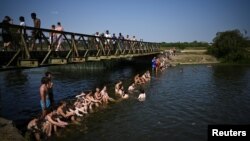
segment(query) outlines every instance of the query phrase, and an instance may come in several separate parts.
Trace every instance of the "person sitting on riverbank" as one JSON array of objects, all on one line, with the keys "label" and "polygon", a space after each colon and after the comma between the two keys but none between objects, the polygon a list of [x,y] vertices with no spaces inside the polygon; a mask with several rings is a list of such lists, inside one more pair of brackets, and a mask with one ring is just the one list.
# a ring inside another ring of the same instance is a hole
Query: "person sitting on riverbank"
[{"label": "person sitting on riverbank", "polygon": [[[81,114],[88,114],[88,109],[90,102],[90,100],[86,99],[86,94],[82,92],[80,95],[82,96],[80,97],[78,97],[78,98],[70,108],[69,110],[74,112],[77,116],[82,116],[80,117],[84,116]],[[82,113],[79,113],[80,112]]]},{"label": "person sitting on riverbank", "polygon": [[123,86],[121,90],[122,90],[122,99],[128,99],[129,97],[128,92],[124,90]]},{"label": "person sitting on riverbank", "polygon": [[115,94],[119,94],[119,91],[122,85],[122,81],[120,79],[119,82],[115,84]]},{"label": "person sitting on riverbank", "polygon": [[67,111],[67,103],[65,101],[61,101],[59,106],[58,107],[56,111],[57,115],[61,116],[61,119],[64,120],[68,120],[69,119],[74,122],[75,120],[75,115],[74,117],[75,113],[73,112]]},{"label": "person sitting on riverbank", "polygon": [[91,90],[88,94],[83,93],[77,96],[78,98],[79,99],[75,102],[74,106],[75,105],[77,110],[83,113],[87,113],[87,111],[93,112],[93,106],[98,107],[102,104],[102,98],[101,94],[97,94],[99,95],[98,97],[100,98],[95,98],[95,94],[98,93],[100,93],[99,90],[100,92],[99,88],[97,88],[97,92],[94,94]]},{"label": "person sitting on riverbank", "polygon": [[146,72],[140,76],[138,76],[138,77],[140,84],[144,84],[149,81],[146,77]]},{"label": "person sitting on riverbank", "polygon": [[[28,135],[28,138],[33,138],[32,136],[34,135],[34,139],[35,137],[36,141],[40,141],[41,139],[41,135],[43,131],[42,132],[43,128],[43,124],[42,122],[39,118],[35,118],[33,119],[29,122],[27,126],[28,132],[25,134]],[[26,137],[27,139],[27,136]]]},{"label": "person sitting on riverbank", "polygon": [[137,74],[136,76],[135,74],[134,81],[134,82],[137,86],[138,83],[139,85],[142,84],[139,77],[139,74]]},{"label": "person sitting on riverbank", "polygon": [[117,94],[120,98],[125,99],[127,99],[129,97],[127,93],[127,91],[125,94],[124,87],[121,85],[119,85],[119,88],[117,89],[119,89]]},{"label": "person sitting on riverbank", "polygon": [[83,92],[79,93],[81,94],[74,96],[78,99],[79,99],[83,98],[86,94]]},{"label": "person sitting on riverbank", "polygon": [[46,131],[47,136],[51,136],[52,130],[52,126],[55,132],[57,132],[57,127],[60,127],[65,128],[68,124],[69,123],[60,120],[56,112],[57,111],[54,111],[50,112],[50,113],[46,115],[45,119],[48,125],[48,128],[45,129]]},{"label": "person sitting on riverbank", "polygon": [[150,81],[151,80],[151,76],[149,70],[147,70],[144,74],[145,79],[146,81]]},{"label": "person sitting on riverbank", "polygon": [[102,100],[104,104],[108,104],[109,100],[111,102],[115,102],[115,100],[113,98],[109,97],[108,93],[107,92],[107,88],[108,87],[104,86],[100,93],[101,93],[102,96]]},{"label": "person sitting on riverbank", "polygon": [[89,109],[90,109],[92,113],[93,109],[94,104],[96,107],[99,107],[99,103],[100,105],[101,103],[102,102],[94,98],[94,92],[93,94],[91,90],[86,96],[85,98],[90,101],[89,105]]},{"label": "person sitting on riverbank", "polygon": [[100,92],[100,87],[99,89],[97,86],[96,91],[94,94],[94,98],[99,101],[102,102],[102,96]]},{"label": "person sitting on riverbank", "polygon": [[146,71],[140,78],[143,83],[145,83],[151,80],[151,76],[149,71]]},{"label": "person sitting on riverbank", "polygon": [[80,103],[76,101],[74,104],[75,105],[72,105],[69,107],[68,108],[69,111],[74,113],[75,115],[79,117],[83,117],[83,114],[88,114],[87,110],[87,106],[82,106],[81,103]]},{"label": "person sitting on riverbank", "polygon": [[119,95],[117,96],[122,97],[123,92],[123,88],[122,84],[118,85],[117,86],[116,91],[116,95]]},{"label": "person sitting on riverbank", "polygon": [[131,92],[135,90],[135,83],[133,83],[128,87],[128,91]]}]

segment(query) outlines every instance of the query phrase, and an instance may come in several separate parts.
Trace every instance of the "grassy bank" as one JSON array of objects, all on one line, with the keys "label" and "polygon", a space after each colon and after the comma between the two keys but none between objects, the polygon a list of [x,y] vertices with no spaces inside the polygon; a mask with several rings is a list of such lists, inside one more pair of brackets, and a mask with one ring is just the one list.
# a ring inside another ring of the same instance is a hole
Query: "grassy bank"
[{"label": "grassy bank", "polygon": [[167,47],[161,46],[160,49],[163,50],[169,50],[175,48],[178,50],[205,50],[208,48],[206,47],[186,47],[182,49],[177,47]]},{"label": "grassy bank", "polygon": [[197,48],[191,47],[190,48],[186,48],[182,50],[178,50],[176,54],[177,55],[170,57],[172,58],[171,63],[174,64],[209,64],[220,63],[220,61],[218,60],[213,56],[206,54],[207,51],[206,48],[202,47]]}]

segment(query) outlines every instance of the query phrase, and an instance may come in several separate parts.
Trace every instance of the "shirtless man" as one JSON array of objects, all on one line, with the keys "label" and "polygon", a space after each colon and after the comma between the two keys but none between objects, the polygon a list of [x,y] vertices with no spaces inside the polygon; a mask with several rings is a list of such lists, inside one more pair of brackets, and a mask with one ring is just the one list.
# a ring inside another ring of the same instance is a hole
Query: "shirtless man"
[{"label": "shirtless man", "polygon": [[135,83],[133,83],[128,87],[128,91],[131,92],[135,90]]},{"label": "shirtless man", "polygon": [[41,98],[40,102],[42,110],[42,117],[43,119],[46,115],[47,109],[50,105],[50,103],[48,95],[48,88],[50,87],[50,83],[51,83],[49,78],[47,77],[43,77],[41,80],[41,85],[39,91],[40,89],[40,96]]},{"label": "shirtless man", "polygon": [[37,28],[32,31],[32,43],[31,48],[32,50],[36,50],[35,45],[37,38],[39,41],[40,44],[41,42],[41,31],[39,30],[41,26],[41,22],[39,18],[36,17],[36,13],[31,13],[31,18],[33,19],[34,27],[35,28]]},{"label": "shirtless man", "polygon": [[46,131],[46,135],[50,137],[52,132],[52,127],[54,127],[54,132],[57,132],[57,127],[60,127],[65,128],[68,124],[67,122],[61,121],[59,117],[56,112],[57,111],[53,111],[49,113],[48,113],[45,118],[48,128],[46,128],[45,133]]},{"label": "shirtless man", "polygon": [[94,98],[94,92],[93,94],[91,90],[90,93],[87,94],[85,98],[90,101],[89,108],[91,111],[92,113],[93,109],[93,105],[96,105],[94,106],[99,107],[99,104],[101,104],[101,100],[98,100]]},{"label": "shirtless man", "polygon": [[50,104],[53,110],[54,106],[54,98],[53,89],[52,74],[51,72],[47,71],[45,74],[46,77],[49,78],[50,82],[50,84],[48,88],[48,95],[50,102]]},{"label": "shirtless man", "polygon": [[96,92],[94,94],[94,98],[97,100],[101,101],[102,100],[102,96],[100,92],[100,88],[96,88]]},{"label": "shirtless man", "polygon": [[75,116],[74,118],[75,113],[73,112],[69,112],[67,109],[67,107],[66,102],[62,101],[61,103],[60,101],[60,106],[58,107],[56,111],[58,113],[56,114],[62,117],[62,119],[71,119],[74,123],[75,119]]},{"label": "shirtless man", "polygon": [[36,140],[37,141],[41,141],[41,134],[43,129],[41,121],[40,122],[38,118],[35,118],[33,119],[29,122],[27,126],[28,132],[29,133],[33,134]]},{"label": "shirtless man", "polygon": [[134,78],[134,83],[137,84],[142,84],[141,80],[140,79],[139,74],[137,74]]},{"label": "shirtless man", "polygon": [[127,92],[127,90],[125,93],[124,88],[122,85],[119,91],[119,93],[122,99],[126,99],[130,97],[129,96]]},{"label": "shirtless man", "polygon": [[115,86],[115,94],[119,94],[119,91],[121,87],[122,83],[122,81],[119,81]]},{"label": "shirtless man", "polygon": [[116,101],[112,98],[110,97],[109,96],[107,92],[107,88],[108,87],[104,86],[100,93],[101,93],[102,97],[102,101],[104,104],[108,104],[109,101],[114,102]]}]

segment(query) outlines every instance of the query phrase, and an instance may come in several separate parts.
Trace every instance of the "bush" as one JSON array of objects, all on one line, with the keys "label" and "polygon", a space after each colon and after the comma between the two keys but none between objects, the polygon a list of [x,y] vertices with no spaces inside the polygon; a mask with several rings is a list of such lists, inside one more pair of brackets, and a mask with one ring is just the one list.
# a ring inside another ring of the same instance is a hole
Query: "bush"
[{"label": "bush", "polygon": [[249,41],[243,35],[239,30],[231,30],[233,31],[218,32],[213,40],[213,42],[212,47],[209,47],[208,49],[208,53],[220,59],[225,62],[240,62],[246,59],[249,59],[248,55],[248,51],[246,49],[247,46]]}]

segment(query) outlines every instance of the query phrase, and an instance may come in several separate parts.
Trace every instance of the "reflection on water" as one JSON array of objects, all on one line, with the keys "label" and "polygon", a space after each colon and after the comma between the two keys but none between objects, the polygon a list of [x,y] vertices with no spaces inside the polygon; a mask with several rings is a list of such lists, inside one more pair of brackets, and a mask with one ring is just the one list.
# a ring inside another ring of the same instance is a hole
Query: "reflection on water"
[{"label": "reflection on water", "polygon": [[[68,141],[73,140],[77,141],[88,140],[186,140],[187,138],[193,141],[206,140],[207,128],[208,124],[250,124],[250,92],[250,66],[229,66],[219,65],[208,67],[205,65],[185,65],[171,68],[156,75],[152,74],[153,78],[145,87],[147,98],[143,103],[136,100],[137,94],[125,101],[110,105],[91,114],[81,122],[81,125],[72,125],[64,130],[57,136],[53,136],[50,140],[59,140]],[[40,79],[47,70],[54,72],[53,80],[55,84],[55,100],[68,99],[83,90],[93,89],[98,86],[108,85],[110,95],[113,96],[114,83],[120,80],[124,81],[126,87],[131,83],[135,74],[145,72],[148,67],[136,66],[127,66],[125,67],[119,67],[113,70],[99,71],[84,71],[72,69],[64,69],[60,67],[39,68],[30,70],[0,72],[0,100],[1,108],[0,115],[7,118],[17,121],[24,121],[40,112],[38,90],[40,83]]]}]

